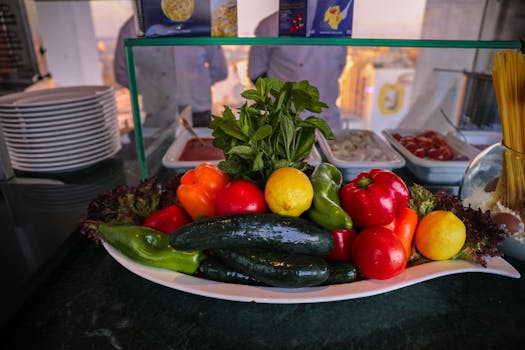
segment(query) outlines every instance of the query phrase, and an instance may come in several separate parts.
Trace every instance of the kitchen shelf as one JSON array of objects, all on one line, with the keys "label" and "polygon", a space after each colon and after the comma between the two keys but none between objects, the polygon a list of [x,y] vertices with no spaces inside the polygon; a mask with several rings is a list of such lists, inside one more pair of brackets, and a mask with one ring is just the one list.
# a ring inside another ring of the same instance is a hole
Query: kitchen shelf
[{"label": "kitchen shelf", "polygon": [[124,39],[124,46],[128,71],[132,111],[134,123],[136,148],[140,172],[143,179],[148,177],[148,167],[145,149],[140,116],[133,49],[134,47],[208,45],[300,45],[323,46],[345,46],[368,47],[397,47],[430,48],[475,49],[524,49],[523,41],[516,40],[447,40],[409,39],[343,38],[335,37],[325,38],[285,37],[165,37],[147,38],[146,37]]},{"label": "kitchen shelf", "polygon": [[297,45],[328,46],[365,46],[372,47],[376,46],[389,47],[454,48],[507,49],[519,49],[523,46],[519,40],[491,41],[465,40],[438,40],[416,39],[386,39],[364,38],[350,38],[334,37],[330,38],[282,37],[175,37],[157,37],[155,38],[142,38],[126,39],[124,43],[125,47],[143,46],[163,46],[186,45]]}]

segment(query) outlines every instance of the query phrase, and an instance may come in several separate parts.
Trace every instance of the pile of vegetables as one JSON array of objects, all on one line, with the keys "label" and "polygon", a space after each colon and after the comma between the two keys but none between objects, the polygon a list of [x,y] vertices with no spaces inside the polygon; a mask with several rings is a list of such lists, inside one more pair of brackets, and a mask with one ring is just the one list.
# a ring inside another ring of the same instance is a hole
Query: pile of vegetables
[{"label": "pile of vegetables", "polygon": [[[88,206],[86,215],[81,221],[81,232],[97,241],[103,240],[131,259],[144,265],[167,269],[225,282],[293,288],[351,282],[364,278],[387,279],[400,274],[406,267],[436,259],[426,251],[446,251],[429,239],[430,235],[447,234],[438,228],[454,222],[455,232],[449,238],[459,247],[450,255],[440,255],[439,259],[468,259],[485,266],[487,257],[500,255],[498,247],[505,234],[492,219],[490,213],[463,206],[455,196],[441,192],[434,194],[418,184],[409,188],[398,175],[388,170],[374,169],[360,174],[350,182],[344,184],[341,172],[333,164],[323,163],[314,168],[304,162],[314,144],[315,130],[320,130],[328,139],[332,135],[330,129],[322,119],[312,116],[302,119],[300,113],[306,111],[317,113],[326,105],[319,101],[317,90],[306,82],[286,83],[266,78],[257,80],[256,89],[245,91],[242,96],[251,101],[241,107],[239,119],[226,107],[223,117],[213,117],[214,144],[225,152],[226,159],[217,166],[203,163],[182,175],[160,184],[154,176],[135,186],[119,186],[108,192],[99,194]],[[297,185],[297,192],[286,194],[271,177],[279,172],[279,180]],[[292,215],[282,215],[276,207],[287,208],[295,205],[301,208]],[[306,185],[303,193],[299,183]]]}]

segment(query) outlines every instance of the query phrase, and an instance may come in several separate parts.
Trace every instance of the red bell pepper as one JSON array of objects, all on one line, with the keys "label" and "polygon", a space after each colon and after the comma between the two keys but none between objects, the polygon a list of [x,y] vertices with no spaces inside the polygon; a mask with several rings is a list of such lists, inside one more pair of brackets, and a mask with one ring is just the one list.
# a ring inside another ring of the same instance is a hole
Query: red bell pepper
[{"label": "red bell pepper", "polygon": [[407,187],[402,180],[396,175],[389,171],[377,169],[367,172],[362,172],[354,179],[340,190],[340,198],[343,209],[348,213],[356,225],[361,228],[386,225],[393,220],[398,209],[399,208],[408,204],[408,200],[403,193],[401,184]]},{"label": "red bell pepper", "polygon": [[396,174],[392,172],[387,170],[379,169],[375,168],[375,169],[370,170],[368,174],[372,178],[374,183],[378,184],[379,183],[383,184],[389,187],[394,192],[396,204],[396,213],[398,213],[404,208],[408,206],[410,197],[410,193],[408,188],[404,181]]},{"label": "red bell pepper", "polygon": [[412,254],[414,235],[419,221],[418,216],[416,211],[410,208],[406,207],[402,208],[393,221],[393,226],[392,230],[398,237],[401,241],[405,249],[407,256],[408,260]]},{"label": "red bell pepper", "polygon": [[351,262],[351,246],[353,241],[355,237],[355,233],[354,229],[340,229],[336,230],[330,230],[334,241],[334,247],[332,251],[329,255],[324,257],[329,260]]},{"label": "red bell pepper", "polygon": [[171,205],[154,213],[144,220],[143,226],[148,227],[167,234],[172,234],[175,229],[188,223],[189,219],[184,210],[176,205]]}]

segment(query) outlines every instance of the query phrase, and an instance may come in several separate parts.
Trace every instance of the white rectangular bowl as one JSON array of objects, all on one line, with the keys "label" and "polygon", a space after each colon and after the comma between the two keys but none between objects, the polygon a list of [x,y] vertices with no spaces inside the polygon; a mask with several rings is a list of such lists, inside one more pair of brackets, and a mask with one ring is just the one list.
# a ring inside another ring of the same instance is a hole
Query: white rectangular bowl
[{"label": "white rectangular bowl", "polygon": [[337,140],[348,134],[355,133],[365,133],[369,135],[373,141],[374,147],[378,148],[381,152],[387,156],[387,160],[378,161],[369,159],[358,160],[350,160],[337,158],[333,153],[329,145],[329,143],[319,132],[317,136],[321,150],[327,161],[336,166],[343,174],[344,181],[350,181],[363,171],[368,171],[374,168],[379,168],[387,170],[392,170],[398,168],[402,168],[405,164],[405,160],[378,135],[374,132],[370,130],[360,129],[342,129],[334,132],[336,139]]},{"label": "white rectangular bowl", "polygon": [[413,175],[420,180],[427,183],[440,184],[454,184],[459,183],[462,179],[466,169],[472,160],[479,152],[479,150],[451,135],[446,136],[438,132],[436,133],[445,139],[455,155],[465,156],[467,160],[459,160],[443,161],[417,157],[413,154],[391,135],[398,132],[401,136],[415,135],[428,130],[418,129],[386,129],[382,131],[385,137],[390,143],[406,160],[406,166]]}]

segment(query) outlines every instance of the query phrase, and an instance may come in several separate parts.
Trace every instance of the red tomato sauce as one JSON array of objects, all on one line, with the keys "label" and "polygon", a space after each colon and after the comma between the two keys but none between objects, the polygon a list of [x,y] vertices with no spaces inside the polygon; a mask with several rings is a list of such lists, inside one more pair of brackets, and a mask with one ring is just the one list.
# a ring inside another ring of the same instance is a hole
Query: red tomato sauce
[{"label": "red tomato sauce", "polygon": [[196,161],[217,160],[221,160],[225,158],[222,150],[217,148],[212,145],[213,138],[200,138],[205,143],[202,143],[196,138],[189,139],[179,157],[179,161]]}]

